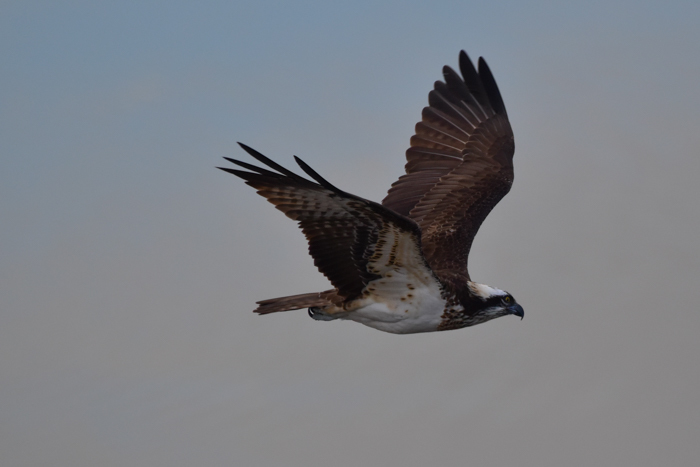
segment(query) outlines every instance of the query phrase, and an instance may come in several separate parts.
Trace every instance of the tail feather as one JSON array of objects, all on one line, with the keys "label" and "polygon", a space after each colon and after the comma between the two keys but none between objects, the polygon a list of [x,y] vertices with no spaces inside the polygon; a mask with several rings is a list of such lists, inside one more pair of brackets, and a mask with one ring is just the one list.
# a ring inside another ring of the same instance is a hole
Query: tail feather
[{"label": "tail feather", "polygon": [[322,307],[332,304],[325,296],[328,292],[318,292],[316,293],[309,293],[275,298],[264,300],[257,302],[259,306],[254,312],[262,315],[276,312],[293,310],[312,307]]}]

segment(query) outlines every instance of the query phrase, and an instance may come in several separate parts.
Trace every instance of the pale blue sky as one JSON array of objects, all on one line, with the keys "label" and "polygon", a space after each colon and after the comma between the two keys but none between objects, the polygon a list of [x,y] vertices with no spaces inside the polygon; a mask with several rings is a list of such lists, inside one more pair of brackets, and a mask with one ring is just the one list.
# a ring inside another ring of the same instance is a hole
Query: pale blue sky
[{"label": "pale blue sky", "polygon": [[[621,466],[694,465],[698,457],[699,319],[695,297],[700,268],[699,147],[700,5],[696,2],[247,2],[8,2],[0,3],[0,361],[0,465],[63,466],[283,465],[287,466],[424,465]],[[490,215],[475,242],[469,265],[473,279],[510,290],[527,309],[525,321],[503,319],[470,329],[422,336],[391,336],[351,323],[318,323],[299,312],[260,317],[251,314],[255,300],[325,288],[294,225],[237,179],[214,169],[225,157],[247,158],[235,143],[240,140],[290,167],[295,153],[341,189],[378,201],[401,172],[410,135],[443,64],[456,67],[459,49],[487,59],[501,89],[516,137],[516,180],[512,191]]]}]

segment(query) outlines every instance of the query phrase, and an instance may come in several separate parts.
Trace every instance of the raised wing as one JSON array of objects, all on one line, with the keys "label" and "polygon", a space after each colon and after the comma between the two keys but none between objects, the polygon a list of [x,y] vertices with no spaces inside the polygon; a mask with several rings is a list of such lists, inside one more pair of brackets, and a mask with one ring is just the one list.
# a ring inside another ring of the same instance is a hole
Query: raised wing
[{"label": "raised wing", "polygon": [[429,96],[429,106],[423,109],[421,122],[416,125],[415,134],[411,139],[411,146],[407,151],[406,174],[393,184],[382,204],[400,214],[415,219],[422,231],[422,246],[426,259],[436,275],[446,283],[454,279],[468,279],[467,260],[473,239],[481,224],[491,210],[509,190],[513,180],[513,166],[514,140],[504,104],[492,74],[483,58],[479,58],[477,72],[467,54],[462,50],[459,61],[462,78],[448,66],[443,67],[445,82],[437,81]]},{"label": "raised wing", "polygon": [[297,175],[274,162],[251,148],[241,144],[242,148],[259,161],[277,171],[275,172],[233,159],[225,159],[250,171],[219,168],[240,177],[288,217],[298,222],[309,243],[309,251],[317,267],[330,281],[337,290],[336,294],[327,294],[329,300],[340,302],[358,297],[368,283],[381,277],[382,271],[372,265],[385,247],[384,240],[387,231],[401,232],[405,246],[411,248],[420,256],[420,231],[415,222],[390,210],[381,205],[344,192],[333,186],[302,161],[295,157],[298,164],[316,183]]}]

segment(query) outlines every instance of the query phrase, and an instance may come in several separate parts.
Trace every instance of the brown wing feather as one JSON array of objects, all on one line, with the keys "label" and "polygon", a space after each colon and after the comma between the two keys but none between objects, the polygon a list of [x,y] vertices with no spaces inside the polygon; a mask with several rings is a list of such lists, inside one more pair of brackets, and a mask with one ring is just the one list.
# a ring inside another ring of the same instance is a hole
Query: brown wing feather
[{"label": "brown wing feather", "polygon": [[509,190],[513,179],[512,159],[514,151],[513,135],[500,93],[491,73],[484,60],[480,58],[478,73],[464,50],[460,54],[461,77],[449,67],[443,68],[444,82],[437,81],[429,96],[429,106],[423,109],[421,122],[416,125],[416,133],[411,139],[411,146],[407,151],[406,174],[393,184],[382,204],[414,220],[421,226],[423,251],[430,266],[441,279],[447,282],[456,277],[468,279],[467,262],[469,251],[474,237],[485,217]]},{"label": "brown wing feather", "polygon": [[252,171],[250,172],[225,168],[219,168],[242,178],[288,217],[297,221],[309,243],[309,251],[317,267],[330,281],[337,290],[324,293],[322,298],[335,303],[357,297],[369,282],[379,277],[367,270],[367,264],[374,253],[379,234],[388,223],[414,235],[419,245],[420,230],[412,219],[401,216],[381,205],[341,191],[322,178],[302,161],[297,160],[302,169],[319,183],[315,183],[285,169],[251,148],[241,145],[247,152],[260,161],[281,173],[274,172],[232,159],[227,160]]}]

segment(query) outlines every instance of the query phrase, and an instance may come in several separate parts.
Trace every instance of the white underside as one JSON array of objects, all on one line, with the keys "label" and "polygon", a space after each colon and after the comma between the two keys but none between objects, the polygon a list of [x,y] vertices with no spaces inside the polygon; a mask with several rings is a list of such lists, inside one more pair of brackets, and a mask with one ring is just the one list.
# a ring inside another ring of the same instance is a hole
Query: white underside
[{"label": "white underside", "polygon": [[338,319],[351,320],[382,331],[403,334],[436,331],[441,322],[446,303],[442,296],[440,285],[424,261],[412,235],[398,229],[389,229],[381,233],[384,243],[378,243],[378,249],[368,264],[368,270],[381,277],[367,284],[364,290],[364,296],[348,304],[342,309],[325,309],[324,311]]},{"label": "white underside", "polygon": [[[378,301],[382,298],[377,296],[374,300],[367,300],[368,304],[348,313],[340,318],[354,321],[382,331],[401,334],[427,332],[436,331],[442,320],[441,316],[445,309],[445,302],[439,295],[435,296],[427,290],[421,290],[415,297],[413,302],[409,304],[387,300]],[[417,288],[414,292],[418,292]]]}]

